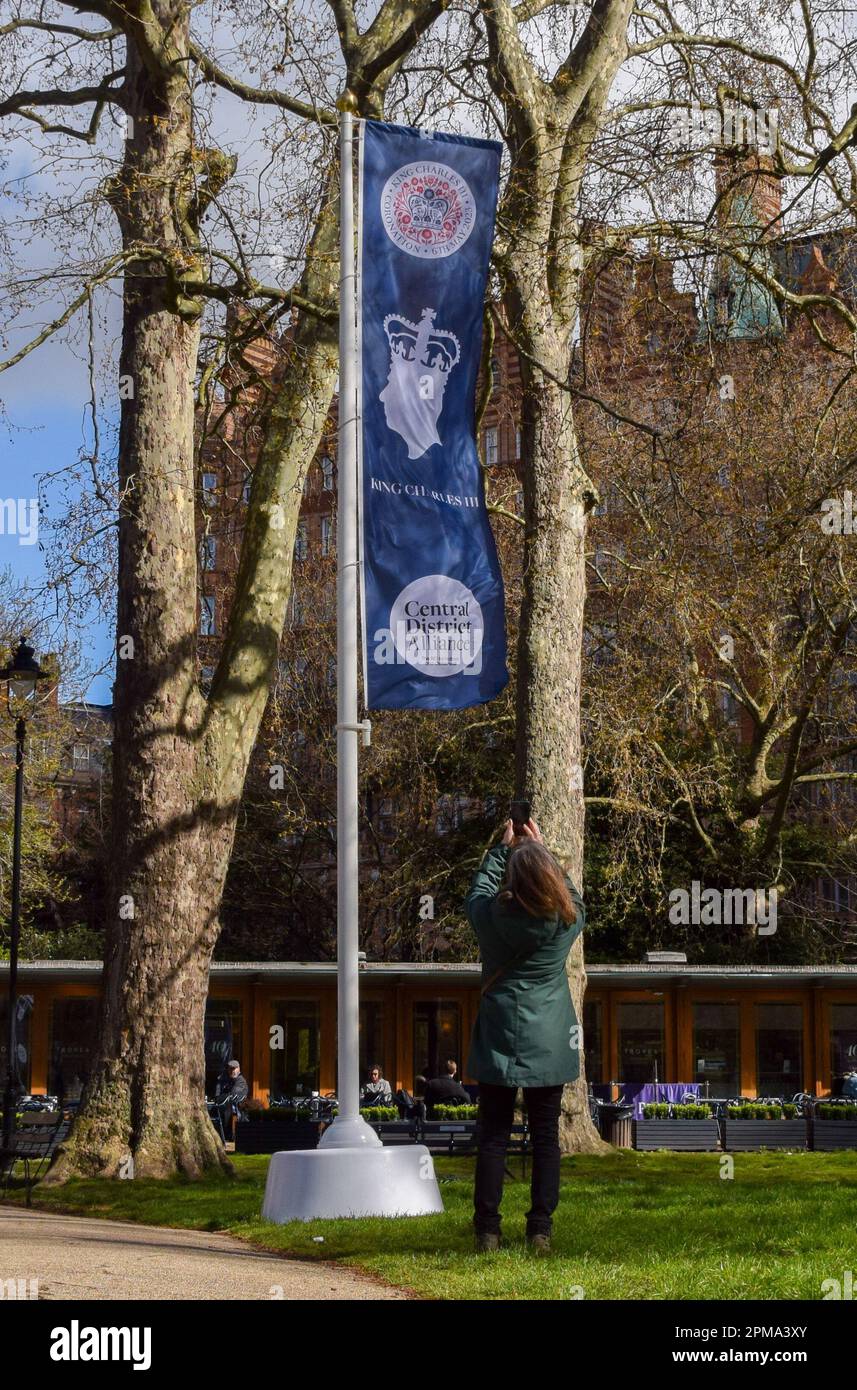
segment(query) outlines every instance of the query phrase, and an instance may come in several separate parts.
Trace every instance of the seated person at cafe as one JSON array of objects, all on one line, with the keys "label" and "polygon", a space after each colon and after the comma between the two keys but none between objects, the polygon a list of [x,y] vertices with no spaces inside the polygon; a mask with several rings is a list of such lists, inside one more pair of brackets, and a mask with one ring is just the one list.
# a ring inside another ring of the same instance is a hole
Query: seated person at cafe
[{"label": "seated person at cafe", "polygon": [[444,1074],[427,1082],[424,1095],[427,1117],[431,1119],[435,1105],[448,1105],[452,1106],[467,1105],[472,1103],[470,1095],[455,1077],[457,1070],[457,1061],[451,1058],[446,1061]]},{"label": "seated person at cafe", "polygon": [[361,1090],[361,1100],[364,1105],[369,1106],[392,1105],[393,1101],[392,1089],[390,1084],[382,1075],[381,1067],[376,1064],[369,1069],[369,1081]]},{"label": "seated person at cafe", "polygon": [[234,1140],[237,1116],[249,1094],[249,1085],[241,1072],[239,1060],[232,1059],[227,1062],[226,1072],[219,1079],[215,1104],[219,1112],[224,1134]]}]

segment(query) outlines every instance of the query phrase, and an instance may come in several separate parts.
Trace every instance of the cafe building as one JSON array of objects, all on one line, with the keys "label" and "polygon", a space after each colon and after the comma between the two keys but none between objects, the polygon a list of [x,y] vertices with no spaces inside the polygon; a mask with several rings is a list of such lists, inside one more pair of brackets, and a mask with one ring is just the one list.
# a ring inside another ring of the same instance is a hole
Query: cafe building
[{"label": "cafe building", "polygon": [[[589,965],[583,1024],[588,1080],[606,1085],[627,1082],[698,1082],[711,1097],[828,1094],[837,1075],[857,1069],[857,965],[749,966],[692,965],[674,961]],[[206,1087],[210,1095],[226,1059],[237,1056],[256,1099],[336,1089],[336,967],[334,963],[216,962],[212,967],[206,1018]],[[376,1061],[392,1084],[412,1091],[416,1075],[436,1076],[449,1056],[457,1059],[465,1082],[468,1042],[480,1001],[479,964],[361,963],[360,1062],[363,1073]],[[77,1100],[88,1075],[95,1044],[101,963],[89,961],[34,961],[20,965],[19,1075],[29,1091]],[[0,1071],[5,1072],[6,1024],[0,1030]],[[0,969],[0,991],[4,989],[5,964]]]}]

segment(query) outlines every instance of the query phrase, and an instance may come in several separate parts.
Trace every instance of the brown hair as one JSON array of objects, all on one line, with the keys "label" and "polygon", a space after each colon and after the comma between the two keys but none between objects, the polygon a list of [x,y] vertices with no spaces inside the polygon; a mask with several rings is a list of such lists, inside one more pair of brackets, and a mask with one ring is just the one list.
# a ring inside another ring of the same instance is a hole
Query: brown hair
[{"label": "brown hair", "polygon": [[514,898],[527,913],[535,917],[557,917],[567,924],[575,922],[577,914],[564,874],[556,860],[543,844],[536,841],[527,841],[513,846],[507,862],[505,885],[502,897]]}]

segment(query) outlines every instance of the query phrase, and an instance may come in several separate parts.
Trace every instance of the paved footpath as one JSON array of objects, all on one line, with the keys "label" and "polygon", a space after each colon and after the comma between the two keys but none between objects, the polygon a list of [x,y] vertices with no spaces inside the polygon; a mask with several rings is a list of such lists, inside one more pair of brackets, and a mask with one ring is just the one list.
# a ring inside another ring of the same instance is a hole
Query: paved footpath
[{"label": "paved footpath", "polygon": [[37,1279],[40,1300],[208,1300],[269,1300],[277,1296],[287,1300],[385,1300],[413,1298],[407,1291],[381,1284],[355,1271],[278,1256],[261,1251],[225,1235],[0,1207],[0,1279]]}]

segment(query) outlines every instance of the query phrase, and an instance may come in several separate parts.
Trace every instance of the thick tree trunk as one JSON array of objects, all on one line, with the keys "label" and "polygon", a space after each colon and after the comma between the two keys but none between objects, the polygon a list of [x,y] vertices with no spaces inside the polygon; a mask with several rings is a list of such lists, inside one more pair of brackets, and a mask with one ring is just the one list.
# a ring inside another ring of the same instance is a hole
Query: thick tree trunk
[{"label": "thick tree trunk", "polygon": [[131,387],[122,403],[119,456],[120,503],[114,748],[112,856],[99,1053],[75,1130],[50,1175],[54,1182],[73,1172],[162,1176],[180,1170],[193,1175],[226,1161],[204,1106],[203,1027],[209,961],[217,932],[217,909],[223,876],[217,847],[231,841],[233,810],[205,806],[204,704],[195,679],[197,617],[193,389],[197,361],[200,305],[183,299],[174,272],[199,267],[191,121],[188,69],[176,61],[187,47],[187,23],[156,2],[155,20],[138,47],[128,44],[129,135],[123,169],[105,190],[121,225],[126,252],[145,245],[156,253],[127,267],[120,374]]},{"label": "thick tree trunk", "polygon": [[[209,701],[203,699],[195,678],[198,623],[195,525],[193,388],[198,346],[198,312],[160,275],[128,275],[121,372],[134,383],[134,398],[124,403],[120,440],[120,476],[123,500],[119,536],[118,670],[115,694],[113,859],[99,1053],[74,1131],[48,1177],[58,1183],[73,1174],[164,1176],[230,1167],[204,1106],[204,1016],[211,956],[219,931],[218,913],[245,776],[265,706],[290,589],[292,555],[304,473],[325,423],[337,370],[335,320],[303,318],[294,339],[294,362],[272,408],[254,479],[236,588],[221,660]],[[138,171],[110,193],[127,241],[172,246],[181,227],[168,220],[170,206],[144,200]],[[331,303],[337,270],[335,199],[330,195],[322,208],[301,290],[317,303]],[[155,169],[181,165],[180,147],[152,153]],[[181,128],[174,101],[172,120],[151,122],[171,142]],[[160,176],[156,187],[173,194],[181,186],[179,168],[171,183]],[[185,144],[185,169],[195,153]],[[338,186],[334,167],[328,193]]]},{"label": "thick tree trunk", "polygon": [[[529,794],[544,839],[567,866],[575,883],[582,885],[584,826],[584,807],[581,768],[580,711],[583,617],[586,593],[585,555],[587,480],[580,460],[570,394],[550,378],[564,379],[568,366],[547,334],[533,345],[533,355],[548,368],[549,376],[527,361],[523,368],[522,439],[526,525],[523,590],[518,652],[516,781],[519,795]],[[579,1080],[565,1088],[560,1141],[565,1152],[606,1152],[589,1116],[583,1047]],[[583,940],[580,936],[568,956],[567,971],[576,1014],[581,1023],[585,978]]]}]

